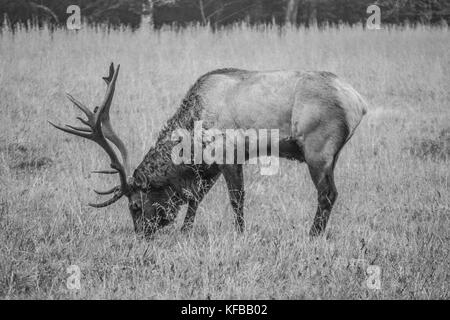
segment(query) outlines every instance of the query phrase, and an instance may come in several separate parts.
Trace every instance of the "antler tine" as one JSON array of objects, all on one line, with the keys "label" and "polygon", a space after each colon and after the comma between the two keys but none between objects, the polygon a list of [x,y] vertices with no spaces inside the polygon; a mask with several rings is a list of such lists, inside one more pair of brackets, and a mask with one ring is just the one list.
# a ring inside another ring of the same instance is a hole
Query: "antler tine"
[{"label": "antler tine", "polygon": [[83,119],[80,117],[76,117],[76,119],[77,119],[84,124],[88,126],[92,125],[89,123],[90,122]]},{"label": "antler tine", "polygon": [[86,132],[90,133],[92,132],[89,128],[75,127],[70,125],[66,125],[67,127],[72,129],[75,130],[82,132]]},{"label": "antler tine", "polygon": [[93,121],[94,119],[94,113],[93,113],[85,106],[71,95],[72,94],[66,93],[67,98],[84,113],[88,117],[89,121]]},{"label": "antler tine", "polygon": [[107,77],[103,77],[103,80],[108,84],[110,83],[113,77],[114,73],[114,63],[111,63],[110,66],[109,71],[109,75]]},{"label": "antler tine", "polygon": [[63,127],[60,126],[55,124],[50,121],[48,121],[52,126],[58,129],[67,133],[76,135],[87,139],[91,139],[91,135],[87,133],[76,131],[78,130],[74,129],[76,127],[72,127],[72,129],[67,128]]},{"label": "antler tine", "polygon": [[[115,85],[119,72],[120,68],[119,64],[115,70],[114,69],[113,64],[111,64],[110,69],[110,74],[107,78],[103,78],[107,84],[107,88],[104,99],[98,110],[95,114],[98,119],[102,114],[103,114],[109,117],[109,111],[115,89]],[[113,75],[111,77],[111,71],[113,71]]]},{"label": "antler tine", "polygon": [[92,173],[101,174],[106,174],[109,175],[116,174],[120,173],[116,170],[95,170],[97,171],[92,171]]},{"label": "antler tine", "polygon": [[96,208],[102,208],[110,205],[118,201],[124,194],[122,191],[118,193],[117,193],[110,199],[104,202],[99,204],[89,203],[90,206]]},{"label": "antler tine", "polygon": [[111,189],[106,191],[99,191],[94,189],[94,192],[100,195],[106,195],[111,194],[119,190],[120,186],[116,186]]}]

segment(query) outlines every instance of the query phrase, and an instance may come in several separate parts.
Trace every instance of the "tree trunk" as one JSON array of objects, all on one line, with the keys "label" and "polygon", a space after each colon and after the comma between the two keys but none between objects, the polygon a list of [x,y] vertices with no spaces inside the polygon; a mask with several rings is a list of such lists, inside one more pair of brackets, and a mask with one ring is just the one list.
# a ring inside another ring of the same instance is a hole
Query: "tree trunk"
[{"label": "tree trunk", "polygon": [[286,23],[289,23],[294,25],[297,24],[297,20],[299,4],[299,0],[288,0],[287,6],[286,9]]},{"label": "tree trunk", "polygon": [[207,19],[205,13],[204,5],[203,0],[199,0],[199,7],[202,21],[205,26],[207,23]]},{"label": "tree trunk", "polygon": [[316,26],[317,24],[317,2],[319,1],[315,0],[310,0],[311,11],[310,14],[308,21],[308,25],[311,26]]},{"label": "tree trunk", "polygon": [[141,27],[152,27],[153,25],[153,1],[151,0],[147,0],[143,2],[142,8],[141,23]]}]

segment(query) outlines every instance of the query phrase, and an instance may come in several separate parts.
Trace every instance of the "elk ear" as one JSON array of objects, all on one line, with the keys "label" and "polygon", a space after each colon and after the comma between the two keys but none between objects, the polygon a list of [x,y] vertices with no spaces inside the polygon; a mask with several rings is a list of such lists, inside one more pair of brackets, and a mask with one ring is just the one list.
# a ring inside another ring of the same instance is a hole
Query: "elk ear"
[{"label": "elk ear", "polygon": [[133,185],[139,189],[146,190],[148,187],[148,180],[144,174],[138,171],[135,171],[133,175]]}]

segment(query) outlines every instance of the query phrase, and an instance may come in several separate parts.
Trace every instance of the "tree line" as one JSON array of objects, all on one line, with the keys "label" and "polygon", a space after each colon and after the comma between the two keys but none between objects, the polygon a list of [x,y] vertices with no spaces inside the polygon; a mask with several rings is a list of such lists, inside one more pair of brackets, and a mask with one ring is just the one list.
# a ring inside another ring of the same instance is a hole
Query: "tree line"
[{"label": "tree line", "polygon": [[64,25],[68,17],[67,8],[71,5],[78,5],[81,10],[81,17],[84,23],[93,24],[106,24],[112,26],[127,25],[133,28],[139,27],[142,23],[150,21],[154,27],[159,28],[164,25],[174,25],[182,27],[194,23],[219,27],[243,21],[250,24],[273,23],[280,25],[287,23],[295,25],[317,25],[346,23],[350,25],[365,21],[369,15],[367,11],[368,6],[375,4],[381,8],[381,23],[392,24],[418,23],[427,24],[450,23],[450,0],[0,0],[0,17],[6,25],[13,26],[20,24],[38,24],[47,23],[51,25]]}]

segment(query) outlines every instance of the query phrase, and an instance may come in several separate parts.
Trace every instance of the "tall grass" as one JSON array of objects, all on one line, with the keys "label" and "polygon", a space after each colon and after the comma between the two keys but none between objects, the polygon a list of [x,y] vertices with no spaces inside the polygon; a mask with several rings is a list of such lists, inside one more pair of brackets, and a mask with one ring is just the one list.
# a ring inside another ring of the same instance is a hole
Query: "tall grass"
[{"label": "tall grass", "polygon": [[[169,28],[158,31],[140,30],[134,33],[127,29],[111,31],[86,27],[78,31],[35,29],[0,33],[0,296],[4,298],[302,298],[449,298],[450,190],[448,148],[437,149],[444,157],[432,157],[412,151],[422,147],[421,140],[434,141],[439,145],[449,143],[450,101],[450,40],[448,28],[393,28],[377,31],[346,27],[317,29],[240,26],[212,33],[208,28],[194,27],[176,31]],[[337,165],[336,180],[339,196],[324,237],[312,241],[306,236],[315,212],[316,193],[305,166],[282,160],[280,175],[262,177],[254,166],[245,167],[247,232],[243,235],[234,234],[232,214],[223,180],[219,182],[201,205],[193,232],[187,235],[178,231],[185,212],[180,212],[176,225],[163,230],[151,241],[135,236],[125,200],[105,209],[95,210],[85,204],[93,198],[92,187],[114,184],[116,180],[91,175],[89,171],[107,166],[107,157],[94,144],[56,132],[46,121],[69,122],[78,114],[63,95],[68,91],[92,107],[101,101],[105,89],[102,79],[111,60],[122,65],[112,112],[113,124],[127,143],[135,167],[152,145],[159,130],[175,110],[190,85],[202,74],[216,68],[328,70],[349,81],[370,103],[370,111],[343,152]],[[68,290],[66,267],[77,264],[82,271],[81,290]],[[381,267],[381,290],[374,290],[367,287],[367,264]]]}]

